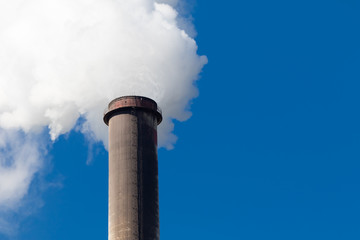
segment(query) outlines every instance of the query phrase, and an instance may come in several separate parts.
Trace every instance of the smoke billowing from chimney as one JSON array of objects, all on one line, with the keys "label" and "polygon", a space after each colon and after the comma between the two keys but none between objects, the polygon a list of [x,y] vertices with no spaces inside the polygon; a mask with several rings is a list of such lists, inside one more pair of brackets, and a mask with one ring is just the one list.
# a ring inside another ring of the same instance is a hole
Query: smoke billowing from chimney
[{"label": "smoke billowing from chimney", "polygon": [[[126,95],[142,95],[154,99],[162,109],[164,120],[159,129],[159,145],[171,149],[177,137],[172,134],[174,119],[181,121],[187,120],[191,114],[188,110],[189,101],[198,95],[194,82],[207,60],[205,56],[198,56],[196,42],[179,26],[184,24],[174,7],[178,1],[130,0],[35,0],[28,1],[18,0],[0,0],[0,163],[0,176],[7,182],[14,178],[17,182],[13,186],[6,186],[0,182],[0,212],[11,201],[15,207],[26,194],[34,174],[41,168],[41,156],[37,142],[32,139],[47,127],[51,139],[55,140],[60,135],[72,130],[80,116],[85,120],[81,128],[82,132],[97,141],[103,141],[107,147],[107,130],[101,117],[108,102],[116,97]],[[23,147],[18,146],[23,141]]]}]

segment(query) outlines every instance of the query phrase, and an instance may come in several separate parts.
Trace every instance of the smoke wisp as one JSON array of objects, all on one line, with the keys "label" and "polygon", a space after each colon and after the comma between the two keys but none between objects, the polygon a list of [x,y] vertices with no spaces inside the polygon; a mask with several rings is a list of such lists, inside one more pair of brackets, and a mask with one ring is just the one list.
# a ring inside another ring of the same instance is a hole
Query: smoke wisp
[{"label": "smoke wisp", "polygon": [[142,95],[155,99],[163,110],[164,120],[159,129],[159,145],[171,149],[177,138],[172,133],[174,127],[173,120],[186,121],[191,115],[188,109],[189,101],[198,95],[198,91],[194,83],[207,60],[205,56],[198,56],[196,42],[179,25],[180,19],[174,7],[178,1],[130,0],[125,1],[115,0],[0,0],[0,168],[0,208],[16,208],[27,193],[30,184],[35,174],[42,166],[42,154],[34,136],[47,127],[51,140],[56,140],[59,135],[69,132],[73,129],[79,117],[83,117],[85,121],[81,128],[82,132],[96,141],[102,141],[107,147],[107,129],[102,120],[103,111],[111,99],[125,95]]}]

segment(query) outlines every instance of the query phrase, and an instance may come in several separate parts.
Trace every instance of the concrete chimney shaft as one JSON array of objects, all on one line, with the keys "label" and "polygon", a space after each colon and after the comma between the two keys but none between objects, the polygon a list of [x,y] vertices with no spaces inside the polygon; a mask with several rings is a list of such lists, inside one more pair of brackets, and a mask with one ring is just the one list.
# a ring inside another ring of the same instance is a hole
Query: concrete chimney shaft
[{"label": "concrete chimney shaft", "polygon": [[159,240],[159,213],[158,190],[158,172],[157,149],[157,125],[162,121],[162,117],[155,101],[145,97],[135,96],[126,96],[115,99],[109,103],[108,110],[104,116],[104,121],[109,127],[109,185],[108,240]]}]

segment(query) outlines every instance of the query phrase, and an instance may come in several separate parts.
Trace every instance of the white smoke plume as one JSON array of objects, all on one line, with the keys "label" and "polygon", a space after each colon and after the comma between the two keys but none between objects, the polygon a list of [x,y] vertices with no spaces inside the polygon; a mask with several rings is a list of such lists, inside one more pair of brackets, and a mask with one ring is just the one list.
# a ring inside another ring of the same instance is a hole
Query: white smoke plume
[{"label": "white smoke plume", "polygon": [[[180,18],[176,10],[177,0],[12,0],[0,0],[0,195],[0,209],[16,209],[26,195],[34,175],[41,169],[43,152],[34,137],[46,127],[53,142],[59,135],[72,131],[79,117],[86,119],[81,131],[95,141],[102,141],[107,147],[107,128],[102,121],[102,115],[109,101],[122,95],[142,95],[155,99],[163,111],[164,120],[159,129],[159,145],[171,149],[177,138],[172,133],[174,127],[173,120],[184,121],[190,117],[189,102],[199,94],[194,83],[207,60],[205,56],[198,56],[196,43],[179,24]],[[1,225],[0,231],[5,232]]]}]

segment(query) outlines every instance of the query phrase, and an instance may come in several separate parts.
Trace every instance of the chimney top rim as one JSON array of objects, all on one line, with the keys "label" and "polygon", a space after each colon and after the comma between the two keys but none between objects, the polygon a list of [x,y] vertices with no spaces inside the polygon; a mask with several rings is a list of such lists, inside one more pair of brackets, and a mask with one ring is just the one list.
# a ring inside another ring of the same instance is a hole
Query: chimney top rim
[{"label": "chimney top rim", "polygon": [[108,108],[104,114],[103,120],[107,126],[108,122],[115,112],[119,112],[123,109],[127,109],[131,108],[136,109],[142,109],[146,111],[150,111],[156,114],[158,124],[160,124],[162,120],[162,112],[155,101],[150,98],[142,96],[130,95],[126,96],[122,96],[114,99],[108,104]]}]

